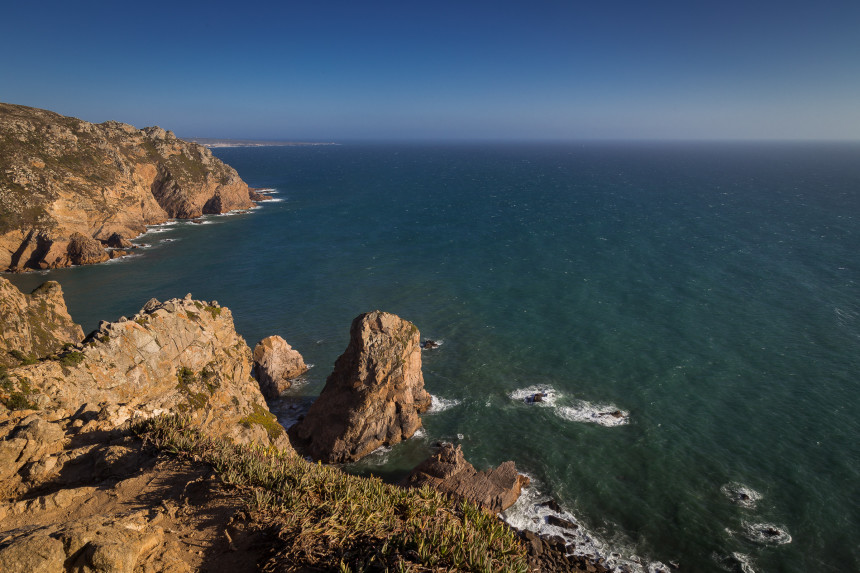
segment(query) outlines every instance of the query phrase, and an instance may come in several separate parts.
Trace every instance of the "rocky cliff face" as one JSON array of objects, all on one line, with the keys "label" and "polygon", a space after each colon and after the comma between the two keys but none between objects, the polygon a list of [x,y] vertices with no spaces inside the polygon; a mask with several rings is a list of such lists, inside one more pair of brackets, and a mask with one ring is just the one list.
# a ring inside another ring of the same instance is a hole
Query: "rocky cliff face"
[{"label": "rocky cliff face", "polygon": [[0,366],[17,366],[22,360],[43,357],[61,350],[64,345],[79,343],[83,338],[83,331],[69,316],[59,283],[51,281],[45,283],[28,295],[22,293],[6,279],[0,277]]},{"label": "rocky cliff face", "polygon": [[432,397],[425,391],[421,365],[420,333],[415,325],[389,313],[376,311],[358,316],[352,323],[348,348],[338,359],[319,398],[311,407],[304,420],[290,429],[291,434],[314,459],[337,463],[357,460],[380,446],[392,445],[410,437],[421,427],[420,413],[429,409]]},{"label": "rocky cliff face", "polygon": [[253,352],[254,366],[254,372],[263,393],[267,398],[276,398],[285,390],[290,388],[292,379],[299,376],[308,370],[301,354],[290,346],[282,337],[276,335],[265,338],[256,345]]},{"label": "rocky cliff face", "polygon": [[235,330],[230,310],[213,303],[191,300],[190,295],[184,299],[175,299],[162,303],[153,299],[135,316],[110,323],[105,322],[80,345],[55,358],[13,368],[3,375],[4,391],[10,396],[20,396],[15,406],[50,411],[54,417],[63,418],[89,411],[92,425],[109,430],[134,417],[148,417],[163,413],[183,413],[189,415],[197,426],[214,435],[227,437],[236,442],[290,447],[284,430],[269,411],[257,383],[252,377],[251,351]]},{"label": "rocky cliff face", "polygon": [[102,245],[115,233],[127,239],[142,233],[146,225],[163,222],[170,218],[188,218],[252,207],[248,188],[235,171],[216,158],[203,146],[177,139],[173,133],[157,127],[139,129],[117,122],[94,124],[39,109],[0,103],[0,269],[50,268],[98,262],[109,258]]}]

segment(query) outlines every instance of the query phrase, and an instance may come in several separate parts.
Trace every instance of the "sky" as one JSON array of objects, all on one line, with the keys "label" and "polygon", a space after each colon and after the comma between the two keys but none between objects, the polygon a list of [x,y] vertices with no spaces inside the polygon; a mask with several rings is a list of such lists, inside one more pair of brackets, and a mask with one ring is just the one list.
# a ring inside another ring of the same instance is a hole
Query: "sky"
[{"label": "sky", "polygon": [[0,101],[43,108],[94,122],[117,120],[140,127],[157,124],[182,136],[303,141],[390,140],[789,139],[860,140],[860,0],[711,0],[491,1],[478,0],[390,1],[175,1],[121,2],[51,0],[46,2],[9,2],[3,9],[0,39]]}]

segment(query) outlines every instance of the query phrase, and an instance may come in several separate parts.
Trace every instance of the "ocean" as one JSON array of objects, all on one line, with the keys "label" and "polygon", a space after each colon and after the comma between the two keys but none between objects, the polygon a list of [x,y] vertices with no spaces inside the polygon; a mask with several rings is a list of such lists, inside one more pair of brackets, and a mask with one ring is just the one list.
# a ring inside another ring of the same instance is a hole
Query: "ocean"
[{"label": "ocean", "polygon": [[[516,525],[564,535],[621,569],[654,570],[661,563],[688,571],[860,571],[860,169],[860,145],[815,143],[641,143],[541,144],[351,144],[304,147],[221,148],[214,151],[254,187],[274,189],[276,199],[248,212],[155,227],[135,242],[144,246],[132,256],[105,264],[8,277],[26,290],[48,279],[61,282],[71,314],[89,332],[101,321],[132,315],[151,297],[212,299],[232,309],[237,328],[251,346],[271,333],[282,336],[314,366],[273,408],[286,425],[310,405],[347,343],[350,322],[359,314],[376,308],[401,315],[441,346],[423,353],[424,380],[435,401],[419,435],[346,469],[397,481],[441,440],[461,444],[467,459],[480,469],[512,459],[533,483],[506,518]],[[565,532],[544,523],[549,496],[561,505],[560,515],[579,527]],[[542,403],[526,403],[537,392],[547,393]]]}]

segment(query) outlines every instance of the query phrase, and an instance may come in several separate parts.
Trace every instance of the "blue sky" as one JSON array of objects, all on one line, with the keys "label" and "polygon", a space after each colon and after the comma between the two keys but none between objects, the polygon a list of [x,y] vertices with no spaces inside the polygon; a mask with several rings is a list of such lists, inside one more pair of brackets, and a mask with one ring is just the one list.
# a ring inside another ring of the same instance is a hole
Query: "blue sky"
[{"label": "blue sky", "polygon": [[0,101],[41,107],[95,122],[114,119],[140,126],[158,124],[183,136],[300,140],[419,139],[860,139],[860,0],[782,1],[604,0],[600,2],[546,1],[354,1],[316,0],[312,2],[100,2],[83,0],[75,2],[13,2],[4,8],[0,50]]}]

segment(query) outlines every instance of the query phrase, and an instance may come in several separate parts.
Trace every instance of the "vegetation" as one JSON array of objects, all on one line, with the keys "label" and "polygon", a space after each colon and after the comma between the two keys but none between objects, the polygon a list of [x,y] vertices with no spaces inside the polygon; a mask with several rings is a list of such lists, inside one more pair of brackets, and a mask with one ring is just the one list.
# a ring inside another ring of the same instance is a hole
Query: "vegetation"
[{"label": "vegetation", "polygon": [[85,356],[83,353],[76,351],[72,351],[66,353],[60,357],[60,363],[64,366],[75,366],[79,364],[84,360]]},{"label": "vegetation", "polygon": [[239,423],[248,428],[255,424],[259,425],[265,429],[270,439],[274,441],[284,433],[284,429],[277,421],[276,417],[266,409],[255,403],[253,412],[239,420]]},{"label": "vegetation", "polygon": [[209,400],[207,395],[202,392],[196,392],[192,386],[197,385],[198,379],[193,370],[183,366],[177,372],[178,383],[176,387],[186,398],[186,403],[179,406],[180,410],[185,411],[189,409],[202,409],[208,404]]},{"label": "vegetation", "polygon": [[224,482],[245,488],[254,518],[277,533],[281,545],[265,566],[264,570],[417,571],[500,571],[523,572],[528,570],[524,548],[512,531],[495,517],[468,503],[456,503],[431,488],[406,489],[384,483],[377,478],[363,478],[346,474],[334,467],[310,463],[290,452],[257,446],[239,445],[205,436],[178,417],[160,416],[135,425],[135,432],[147,442],[162,450],[212,464]]},{"label": "vegetation", "polygon": [[221,307],[220,307],[208,305],[204,309],[209,312],[213,319],[213,320],[220,316],[222,309]]},{"label": "vegetation", "polygon": [[10,410],[29,409],[36,409],[36,406],[28,400],[28,396],[32,391],[29,379],[25,377],[18,379],[18,390],[16,386],[8,376],[6,367],[0,366],[0,403]]},{"label": "vegetation", "polygon": [[36,356],[31,354],[26,354],[18,349],[14,349],[10,351],[11,356],[19,361],[21,365],[28,365],[35,364],[39,361]]}]

